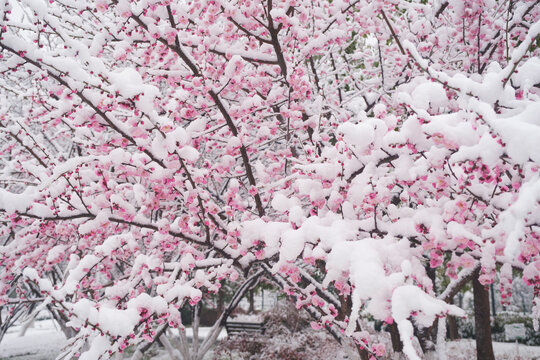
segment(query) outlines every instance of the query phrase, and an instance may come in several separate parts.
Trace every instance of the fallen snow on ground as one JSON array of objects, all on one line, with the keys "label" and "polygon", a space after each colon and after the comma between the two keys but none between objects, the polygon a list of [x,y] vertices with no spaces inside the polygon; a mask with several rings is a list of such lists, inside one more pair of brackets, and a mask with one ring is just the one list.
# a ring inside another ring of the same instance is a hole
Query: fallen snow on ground
[{"label": "fallen snow on ground", "polygon": [[[28,329],[25,336],[21,337],[19,335],[20,327],[14,327],[6,334],[3,340],[0,344],[0,360],[53,360],[56,356],[66,344],[66,340],[61,332],[56,328],[51,320],[44,320],[40,321],[36,321],[33,328]],[[526,346],[521,344],[511,343],[494,343],[494,349],[497,360],[540,360],[540,346]],[[475,359],[475,344],[473,340],[461,340],[447,343],[448,360],[466,360]],[[210,329],[204,327],[199,329],[199,335],[202,339],[207,335]],[[164,351],[160,351],[158,355],[153,357],[154,360],[168,359]],[[186,328],[186,334],[188,338],[192,338],[193,333],[191,328]],[[437,360],[437,356],[433,354],[426,356],[426,360]],[[223,330],[219,337],[222,338],[226,336],[226,332]],[[396,356],[395,359],[403,359],[403,357]],[[177,330],[172,333],[177,336]],[[211,358],[210,352],[206,358]],[[344,360],[336,358],[335,360]]]},{"label": "fallen snow on ground", "polygon": [[[53,320],[36,321],[33,327],[28,329],[24,337],[19,336],[20,326],[13,326],[4,337],[0,345],[0,360],[51,360],[55,359],[67,342],[62,332],[56,328]],[[204,338],[210,333],[211,327],[201,327],[199,330],[199,339]],[[185,328],[187,339],[193,338],[193,328]],[[227,336],[224,329],[217,338],[222,339]],[[173,329],[172,336],[179,336],[178,329]],[[166,356],[159,356],[159,359],[164,358],[165,360]],[[158,360],[154,356],[153,360]]]},{"label": "fallen snow on ground", "polygon": [[5,336],[0,344],[0,360],[8,359],[19,360],[50,360],[55,358],[60,352],[67,342],[62,332],[56,329],[52,320],[35,321],[34,327],[28,329],[24,337],[19,336],[20,327],[12,327]]},{"label": "fallen snow on ground", "polygon": [[[522,344],[494,342],[494,352],[497,360],[540,360],[540,346],[527,346]],[[463,340],[448,342],[446,346],[447,348],[448,360],[470,360],[476,358],[475,349],[476,349],[474,340],[466,339],[461,339]],[[436,353],[431,356],[426,357],[427,360],[438,360]]]}]

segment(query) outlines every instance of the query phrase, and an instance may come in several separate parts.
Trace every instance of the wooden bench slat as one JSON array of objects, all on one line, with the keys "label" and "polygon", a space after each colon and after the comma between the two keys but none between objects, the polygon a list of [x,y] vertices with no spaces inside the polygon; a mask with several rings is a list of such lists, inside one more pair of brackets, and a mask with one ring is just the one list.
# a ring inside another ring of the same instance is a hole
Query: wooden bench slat
[{"label": "wooden bench slat", "polygon": [[231,325],[227,324],[226,326],[233,328],[260,328],[263,326],[261,325],[256,324],[252,325],[235,325],[237,324]]},{"label": "wooden bench slat", "polygon": [[242,322],[236,322],[232,321],[230,322],[226,322],[225,326],[228,334],[236,334],[244,332],[252,333],[256,332],[259,333],[264,334],[266,329],[264,323]]}]

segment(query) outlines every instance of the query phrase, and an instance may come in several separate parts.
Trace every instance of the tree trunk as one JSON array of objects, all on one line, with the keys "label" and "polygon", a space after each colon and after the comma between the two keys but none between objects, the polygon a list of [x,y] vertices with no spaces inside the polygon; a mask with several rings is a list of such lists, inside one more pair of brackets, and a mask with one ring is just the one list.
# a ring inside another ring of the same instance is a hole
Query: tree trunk
[{"label": "tree trunk", "polygon": [[[437,332],[437,321],[427,328],[414,326],[414,334],[417,338],[423,353],[434,350],[434,346],[433,339],[436,338]],[[426,273],[432,282],[434,292],[437,292],[436,269],[431,267],[428,262],[425,266]],[[399,347],[402,352],[402,346],[397,329],[397,324],[395,331],[397,335],[397,339],[399,342]],[[394,343],[394,335],[392,335],[392,343],[395,350]]]},{"label": "tree trunk", "polygon": [[495,295],[495,291],[493,283],[490,286],[491,301],[491,305],[493,317],[497,316],[496,315],[496,308]]},{"label": "tree trunk", "polygon": [[224,293],[223,291],[219,291],[218,293],[217,306],[217,311],[218,315],[224,311],[225,305]]},{"label": "tree trunk", "polygon": [[473,279],[474,308],[475,326],[476,351],[478,360],[495,360],[492,343],[490,317],[490,311],[489,290],[478,281],[480,270],[477,270]]},{"label": "tree trunk", "polygon": [[252,288],[248,293],[248,298],[249,304],[248,313],[253,313],[255,309],[254,302],[254,291]]},{"label": "tree trunk", "polygon": [[447,317],[448,321],[448,331],[449,339],[453,341],[459,339],[459,335],[458,330],[456,319],[454,316],[449,316]]},{"label": "tree trunk", "polygon": [[370,354],[369,356],[369,352],[366,349],[362,347],[357,345],[357,349],[359,353],[360,357],[361,360],[369,360]]},{"label": "tree trunk", "polygon": [[403,350],[403,345],[401,341],[400,336],[397,325],[394,321],[390,326],[389,324],[389,329],[393,351],[396,353],[401,353]]},{"label": "tree trunk", "polygon": [[418,340],[423,353],[425,353],[434,349],[434,344],[432,338],[434,337],[436,338],[437,333],[437,329],[436,325],[438,324],[438,320],[434,320],[436,321],[429,327],[424,328],[420,328],[416,326],[414,328],[414,334]]},{"label": "tree trunk", "polygon": [[[459,336],[457,322],[455,317],[453,316],[448,315],[447,317],[447,321],[448,335],[449,339],[453,341],[459,339]],[[449,304],[454,304],[454,299],[450,300]]]}]

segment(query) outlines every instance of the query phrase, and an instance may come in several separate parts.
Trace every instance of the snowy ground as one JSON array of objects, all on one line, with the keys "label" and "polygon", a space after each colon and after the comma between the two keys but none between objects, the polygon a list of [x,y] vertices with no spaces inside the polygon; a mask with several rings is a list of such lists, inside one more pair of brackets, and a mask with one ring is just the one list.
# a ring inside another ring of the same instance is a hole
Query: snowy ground
[{"label": "snowy ground", "polygon": [[[10,329],[0,344],[0,360],[50,360],[55,359],[67,342],[62,332],[57,328],[52,320],[36,321],[33,328],[29,328],[24,336],[19,336],[20,327],[16,326]],[[199,337],[204,339],[211,329],[203,327],[199,329]],[[193,333],[191,328],[186,328],[186,334],[188,338],[193,338]],[[226,332],[222,331],[218,338],[219,339],[226,337]],[[172,334],[178,337],[178,329],[173,329]]]},{"label": "snowy ground", "polygon": [[62,332],[56,329],[52,320],[43,320],[41,321],[36,321],[33,328],[29,328],[23,337],[19,336],[19,327],[12,327],[5,336],[0,344],[0,360],[8,359],[19,360],[53,360],[67,342]]},{"label": "snowy ground", "polygon": [[[29,329],[24,337],[19,337],[19,330],[16,326],[8,332],[0,344],[0,360],[52,360],[60,351],[66,342],[62,333],[56,328],[51,320],[41,320],[36,322],[33,328]],[[521,345],[510,343],[494,343],[497,360],[540,360],[540,347],[536,347]],[[474,349],[474,341],[468,340],[461,340],[456,342],[449,342],[447,346],[448,360],[467,360],[475,358]],[[207,328],[201,328],[201,336],[203,337],[208,330]],[[188,337],[192,336],[191,329],[186,329]],[[166,356],[158,356],[153,358],[166,359]],[[429,357],[428,355],[427,360],[436,360],[436,357]],[[224,330],[219,338],[226,336]]]},{"label": "snowy ground", "polygon": [[[540,346],[528,346],[516,343],[508,343],[494,342],[494,349],[496,360],[540,360]],[[468,360],[475,359],[476,355],[475,353],[476,349],[474,340],[465,339],[447,343],[447,348],[448,360]],[[429,360],[438,360],[436,356],[432,357],[433,358],[428,357]]]}]

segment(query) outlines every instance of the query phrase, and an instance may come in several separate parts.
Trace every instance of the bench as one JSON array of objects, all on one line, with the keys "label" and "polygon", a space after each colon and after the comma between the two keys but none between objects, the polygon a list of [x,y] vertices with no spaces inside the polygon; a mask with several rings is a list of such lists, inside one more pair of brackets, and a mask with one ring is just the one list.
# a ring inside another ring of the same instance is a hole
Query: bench
[{"label": "bench", "polygon": [[253,322],[245,322],[231,321],[227,321],[225,325],[228,335],[244,333],[253,333],[264,334],[266,329],[264,323],[262,322],[257,323]]}]

